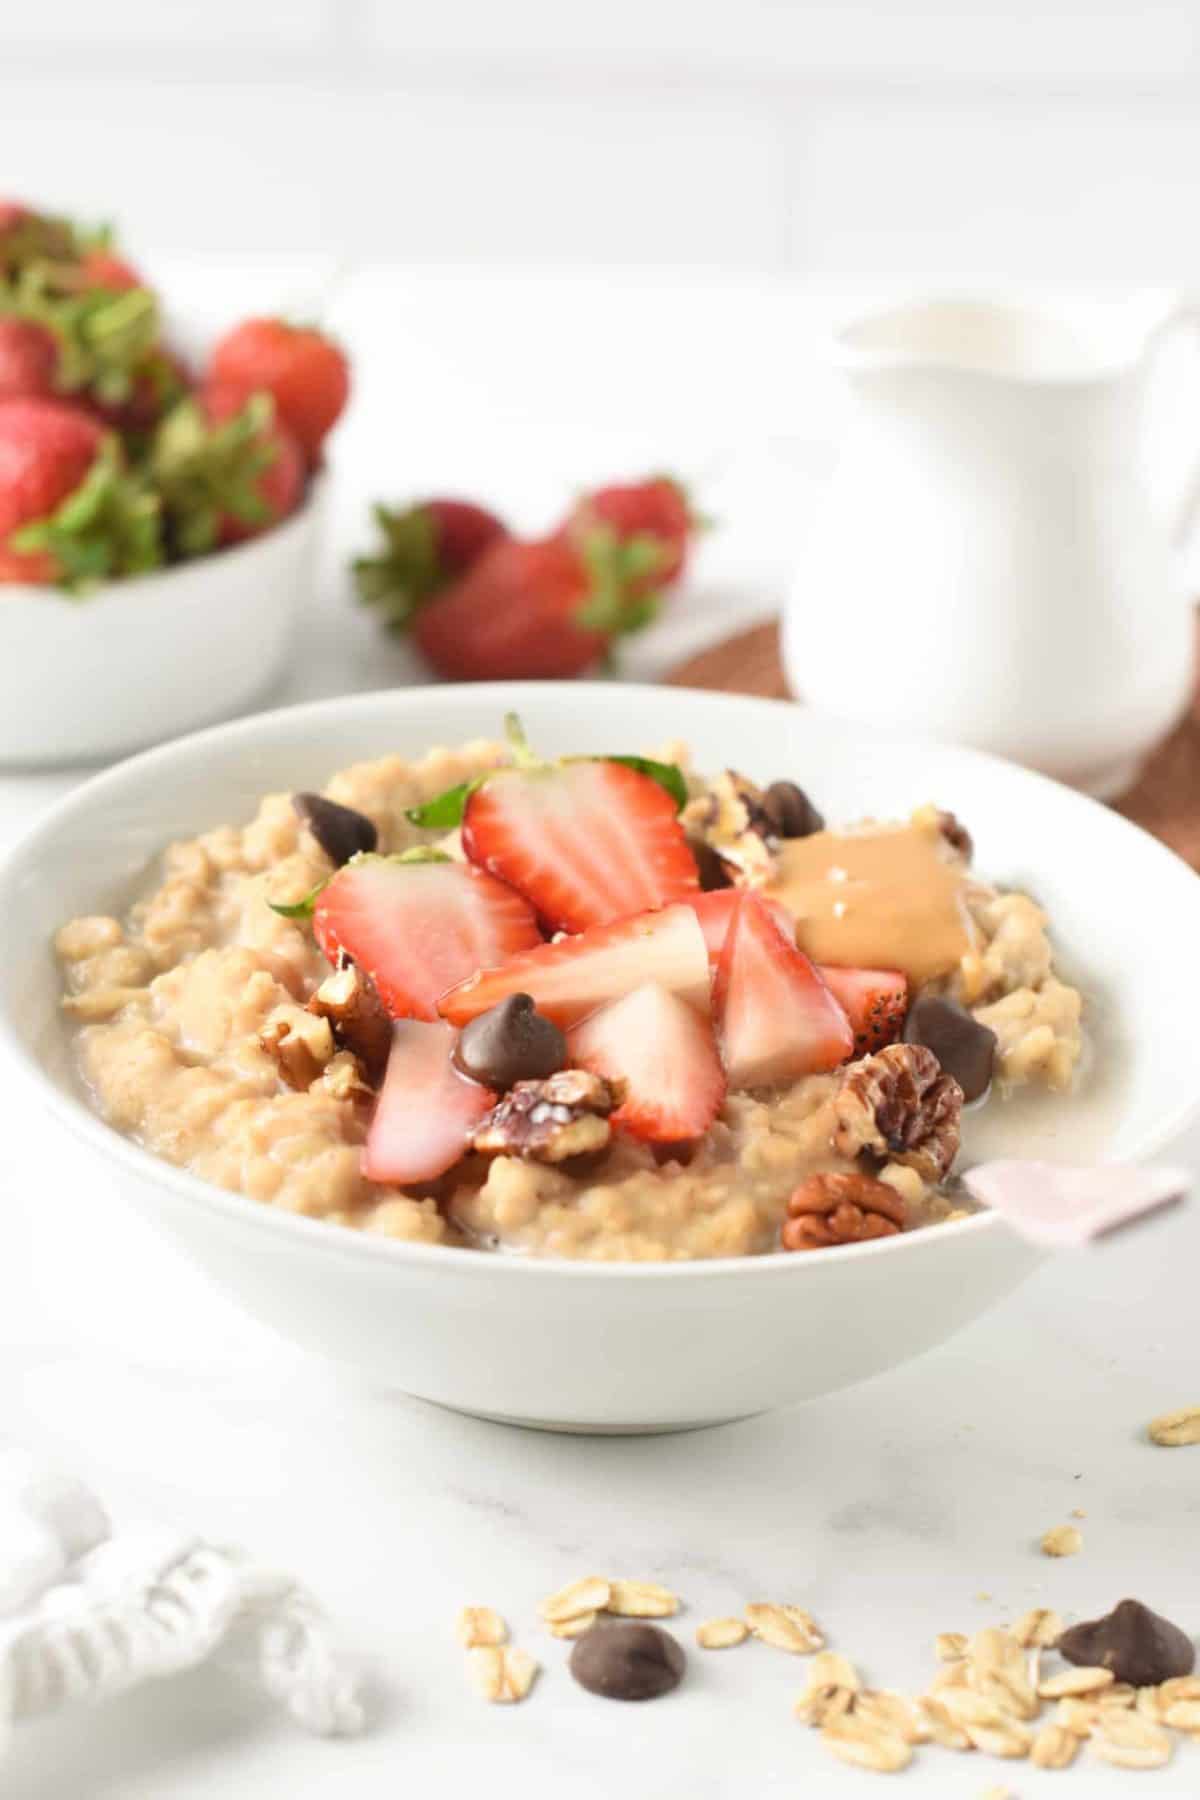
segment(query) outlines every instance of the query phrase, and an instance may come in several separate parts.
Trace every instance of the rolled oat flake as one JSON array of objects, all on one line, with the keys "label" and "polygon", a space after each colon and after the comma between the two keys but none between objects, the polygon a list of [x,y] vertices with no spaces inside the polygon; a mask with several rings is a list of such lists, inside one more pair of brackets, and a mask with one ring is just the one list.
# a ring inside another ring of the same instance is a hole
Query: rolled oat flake
[{"label": "rolled oat flake", "polygon": [[1168,1679],[1191,1674],[1195,1664],[1195,1645],[1183,1630],[1134,1599],[1124,1599],[1106,1616],[1070,1627],[1062,1635],[1057,1646],[1061,1655],[1072,1664],[1111,1669],[1116,1679],[1138,1687],[1153,1687]]},{"label": "rolled oat flake", "polygon": [[577,1640],[569,1660],[570,1673],[583,1688],[603,1697],[632,1701],[652,1700],[674,1690],[682,1680],[686,1665],[686,1654],[674,1637],[660,1627],[642,1621],[600,1621]]}]

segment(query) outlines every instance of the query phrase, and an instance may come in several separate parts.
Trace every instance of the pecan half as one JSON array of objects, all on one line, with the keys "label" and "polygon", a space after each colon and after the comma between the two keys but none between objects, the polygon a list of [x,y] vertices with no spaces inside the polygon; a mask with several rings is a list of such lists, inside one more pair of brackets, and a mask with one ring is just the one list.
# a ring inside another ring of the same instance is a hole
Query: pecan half
[{"label": "pecan half", "polygon": [[815,1174],[802,1182],[791,1195],[781,1233],[782,1249],[800,1251],[863,1241],[897,1234],[904,1226],[906,1215],[904,1200],[893,1188],[864,1173],[854,1171]]},{"label": "pecan half", "polygon": [[849,1159],[865,1152],[912,1167],[927,1183],[937,1182],[948,1172],[958,1151],[963,1093],[957,1081],[942,1071],[935,1055],[922,1045],[893,1044],[847,1068],[834,1101],[833,1148]]},{"label": "pecan half", "polygon": [[518,1156],[541,1162],[555,1163],[605,1148],[612,1132],[607,1118],[618,1098],[612,1087],[600,1077],[578,1069],[568,1069],[541,1080],[519,1081],[484,1119],[473,1138],[473,1149],[486,1155]]},{"label": "pecan half", "polygon": [[337,1043],[354,1054],[360,1062],[368,1080],[377,1085],[382,1081],[392,1041],[392,1023],[369,977],[351,963],[327,976],[308,1001],[308,1011],[328,1021]]}]

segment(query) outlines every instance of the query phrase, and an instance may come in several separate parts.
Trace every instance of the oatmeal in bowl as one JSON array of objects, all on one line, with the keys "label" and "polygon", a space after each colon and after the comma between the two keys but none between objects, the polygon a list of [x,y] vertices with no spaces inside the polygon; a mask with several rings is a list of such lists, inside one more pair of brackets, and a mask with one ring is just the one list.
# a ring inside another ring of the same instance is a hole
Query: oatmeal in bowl
[{"label": "oatmeal in bowl", "polygon": [[253,815],[176,841],[127,911],[73,918],[55,936],[79,1070],[101,1116],[156,1157],[271,1208],[385,1239],[559,1261],[654,1263],[804,1255],[943,1225],[970,1209],[955,1180],[965,1122],[1011,1108],[1018,1090],[1040,1089],[1074,1105],[1086,1027],[1081,993],[1058,972],[1045,912],[1028,894],[992,884],[974,865],[969,827],[931,801],[902,818],[826,821],[826,803],[803,767],[790,763],[759,784],[730,766],[709,771],[680,743],[643,755],[538,757],[514,723],[507,738],[352,763],[319,791],[270,792]]}]

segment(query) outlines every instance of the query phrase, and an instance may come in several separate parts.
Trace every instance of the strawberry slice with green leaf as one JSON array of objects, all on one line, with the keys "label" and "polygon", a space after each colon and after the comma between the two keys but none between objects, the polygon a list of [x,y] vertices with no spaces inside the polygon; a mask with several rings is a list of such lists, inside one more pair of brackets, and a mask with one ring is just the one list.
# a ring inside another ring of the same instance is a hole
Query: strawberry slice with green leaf
[{"label": "strawberry slice with green leaf", "polygon": [[715,977],[713,1001],[722,1053],[731,1089],[782,1084],[807,1074],[836,1068],[853,1053],[853,1034],[844,1012],[809,960],[786,935],[762,901],[746,891],[740,897],[726,935]]},{"label": "strawberry slice with green leaf", "polygon": [[549,763],[531,754],[514,714],[505,721],[515,761],[408,813],[413,823],[445,829],[461,821],[463,850],[472,863],[506,882],[527,898],[549,929],[579,932],[612,920],[659,908],[699,890],[695,859],[677,815],[687,791],[679,769],[638,757],[571,758]]},{"label": "strawberry slice with green leaf", "polygon": [[905,975],[897,970],[817,965],[817,973],[845,1011],[854,1035],[854,1055],[859,1056],[870,1054],[897,1040],[902,1032],[908,1007],[908,983]]},{"label": "strawberry slice with green leaf", "polygon": [[371,980],[391,1016],[435,1020],[439,996],[478,971],[491,968],[542,942],[534,913],[520,896],[489,875],[427,850],[398,856],[357,855],[299,908],[287,909],[291,917],[310,909],[316,940],[332,964],[347,955]]},{"label": "strawberry slice with green leaf", "polygon": [[437,1011],[460,1027],[514,993],[530,994],[538,1011],[566,1029],[648,982],[655,982],[704,1012],[709,1006],[709,970],[703,935],[692,909],[685,905],[672,905],[656,911],[622,919],[513,955],[503,967],[486,969],[443,995]]},{"label": "strawberry slice with green leaf", "polygon": [[568,1038],[572,1062],[624,1087],[624,1097],[611,1122],[639,1138],[658,1144],[680,1143],[700,1137],[712,1123],[725,1097],[726,1081],[709,1016],[653,980],[585,1020]]},{"label": "strawberry slice with green leaf", "polygon": [[366,1179],[383,1184],[406,1186],[433,1181],[464,1157],[474,1130],[495,1103],[496,1095],[459,1073],[450,1060],[456,1034],[444,1022],[404,1019],[395,1024],[384,1081],[373,1116],[361,1164]]}]

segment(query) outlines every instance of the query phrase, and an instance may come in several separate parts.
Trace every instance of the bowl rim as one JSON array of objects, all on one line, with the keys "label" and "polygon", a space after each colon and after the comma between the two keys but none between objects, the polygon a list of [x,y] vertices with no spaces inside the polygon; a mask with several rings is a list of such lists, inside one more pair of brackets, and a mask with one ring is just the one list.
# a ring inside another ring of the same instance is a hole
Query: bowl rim
[{"label": "bowl rim", "polygon": [[[799,1269],[815,1270],[853,1257],[913,1257],[940,1243],[984,1236],[1006,1226],[999,1214],[985,1211],[968,1218],[865,1243],[828,1247],[818,1258],[783,1254],[666,1261],[606,1261],[532,1256],[410,1241],[342,1227],[275,1207],[210,1182],[164,1160],[113,1128],[78,1095],[63,1090],[16,1034],[6,1008],[0,1007],[0,1049],[39,1092],[52,1114],[77,1137],[138,1179],[162,1185],[176,1198],[272,1238],[281,1232],[295,1244],[350,1260],[442,1270],[499,1279],[692,1283],[727,1279],[735,1272],[754,1280],[799,1279]],[[561,682],[453,683],[406,689],[379,689],[288,705],[206,727],[135,754],[81,782],[46,810],[0,857],[0,894],[81,809],[92,812],[127,781],[223,744],[354,712],[382,714],[413,696],[435,694],[448,705],[461,699],[497,716],[528,701],[579,701],[579,683]],[[843,731],[849,726],[866,743],[937,752],[968,768],[993,768],[1102,814],[1116,830],[1135,834],[1172,880],[1200,881],[1200,875],[1158,839],[1100,802],[992,753],[878,729],[825,715]],[[1200,1067],[1194,1092],[1144,1131],[1125,1160],[1142,1161],[1179,1135],[1200,1113]],[[796,702],[678,687],[667,691],[699,701],[713,712],[793,712]],[[604,686],[604,696],[613,702],[662,699],[662,685],[614,682]],[[806,717],[821,721],[819,710],[803,707]]]},{"label": "bowl rim", "polygon": [[15,603],[33,602],[43,613],[50,604],[81,617],[91,617],[125,600],[142,598],[161,584],[196,578],[210,571],[215,561],[224,570],[233,562],[264,554],[268,546],[280,547],[281,541],[301,534],[310,524],[315,511],[321,506],[329,486],[329,472],[323,465],[311,472],[302,504],[273,526],[246,539],[211,550],[204,555],[136,574],[107,580],[81,594],[70,593],[53,584],[7,583],[0,590],[5,610]]}]

